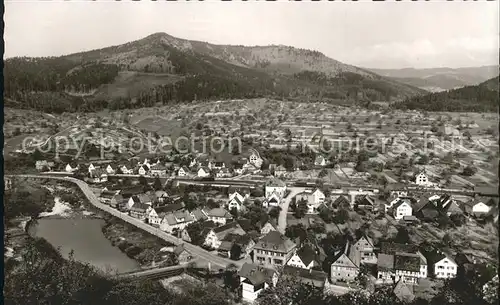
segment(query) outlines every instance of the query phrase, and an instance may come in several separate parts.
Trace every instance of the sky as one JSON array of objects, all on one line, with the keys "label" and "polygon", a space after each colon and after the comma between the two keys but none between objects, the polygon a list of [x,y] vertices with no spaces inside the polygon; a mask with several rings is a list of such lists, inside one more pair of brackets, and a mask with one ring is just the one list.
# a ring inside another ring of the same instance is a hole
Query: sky
[{"label": "sky", "polygon": [[361,1],[355,2],[226,2],[214,1],[196,2],[141,2],[100,0],[96,2],[82,1],[33,1],[5,0],[4,31],[5,51],[4,58],[16,56],[56,56],[121,44],[142,38],[157,32],[164,32],[176,37],[219,44],[254,45],[280,44],[319,51],[330,57],[345,63],[368,68],[385,68],[392,69],[412,67],[417,68],[449,67],[453,68],[499,64],[499,6],[497,1],[487,2],[456,1],[382,2]]}]

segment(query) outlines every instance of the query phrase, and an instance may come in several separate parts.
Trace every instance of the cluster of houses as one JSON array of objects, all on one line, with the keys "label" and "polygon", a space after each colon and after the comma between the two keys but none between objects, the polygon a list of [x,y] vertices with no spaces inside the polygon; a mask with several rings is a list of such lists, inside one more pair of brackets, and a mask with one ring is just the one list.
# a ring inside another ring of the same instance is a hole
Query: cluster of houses
[{"label": "cluster of houses", "polygon": [[[345,283],[344,285],[354,284],[360,274],[362,264],[376,269],[376,284],[390,284],[394,286],[394,293],[402,298],[413,298],[412,292],[413,286],[419,284],[419,280],[430,276],[441,279],[452,278],[457,275],[458,265],[452,257],[435,249],[424,254],[415,245],[400,244],[389,242],[383,242],[376,246],[370,237],[364,235],[354,242],[347,241],[339,250],[334,253],[333,261],[330,266],[330,281],[334,284]],[[309,242],[303,242],[300,246],[273,229],[254,244],[253,249],[253,263],[245,263],[239,271],[243,299],[247,301],[254,301],[262,291],[268,287],[275,285],[281,276],[293,275],[304,283],[311,284],[317,288],[324,289],[328,281],[328,274],[323,272],[321,267],[326,256],[322,248]]]}]

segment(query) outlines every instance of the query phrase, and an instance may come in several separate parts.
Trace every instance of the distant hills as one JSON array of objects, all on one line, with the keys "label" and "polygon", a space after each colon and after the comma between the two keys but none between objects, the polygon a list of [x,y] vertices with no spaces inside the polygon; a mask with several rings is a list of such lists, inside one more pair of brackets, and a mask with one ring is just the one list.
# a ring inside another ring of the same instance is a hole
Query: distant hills
[{"label": "distant hills", "polygon": [[58,57],[42,58],[11,58],[4,61],[5,106],[32,108],[49,112],[80,111],[93,111],[105,108],[114,109],[141,107],[198,100],[260,97],[264,96],[314,99],[350,104],[357,102],[400,100],[427,93],[426,91],[364,69],[342,63],[326,56],[320,52],[279,45],[249,47],[243,46],[216,45],[208,43],[177,38],[164,33],[157,33],[139,40],[116,46]]},{"label": "distant hills", "polygon": [[414,68],[396,69],[369,69],[369,70],[382,76],[389,77],[396,81],[424,89],[428,91],[435,92],[449,90],[471,85],[476,85],[494,77],[499,75],[499,65],[494,66],[488,66],[461,68],[454,69],[450,68],[412,69]]},{"label": "distant hills", "polygon": [[462,88],[420,96],[409,98],[401,102],[394,103],[392,106],[400,109],[412,109],[430,111],[442,111],[465,112],[498,112],[499,108],[499,77],[497,76],[478,85],[472,86],[467,86]]}]

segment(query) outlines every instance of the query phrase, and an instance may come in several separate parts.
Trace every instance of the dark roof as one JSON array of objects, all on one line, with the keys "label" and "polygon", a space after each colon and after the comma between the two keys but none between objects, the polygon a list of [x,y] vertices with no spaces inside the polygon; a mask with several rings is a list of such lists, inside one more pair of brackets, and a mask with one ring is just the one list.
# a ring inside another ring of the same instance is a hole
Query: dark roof
[{"label": "dark roof", "polygon": [[401,253],[397,252],[394,258],[394,268],[397,270],[401,270],[415,272],[419,272],[420,270],[420,256],[416,254],[405,253]]},{"label": "dark roof", "polygon": [[394,266],[394,255],[390,254],[380,253],[377,258],[377,267],[379,271],[389,270],[393,270]]},{"label": "dark roof", "polygon": [[255,265],[256,264],[245,263],[241,268],[238,273],[242,277],[246,278],[247,281],[255,286],[265,283],[272,284],[272,278],[276,271],[272,269],[261,266]]},{"label": "dark roof", "polygon": [[132,206],[130,210],[132,211],[139,212],[145,212],[150,206],[141,202],[135,202]]},{"label": "dark roof", "polygon": [[189,252],[186,248],[185,250],[184,244],[182,244],[178,245],[174,250],[173,253],[177,255],[178,255],[185,251],[189,253]]},{"label": "dark roof", "polygon": [[405,244],[390,242],[381,242],[379,246],[380,251],[378,252],[388,254],[393,254],[393,255],[398,252],[403,253],[416,253],[418,250],[418,246],[409,244]]},{"label": "dark roof", "polygon": [[339,206],[343,204],[351,205],[350,204],[350,200],[345,197],[344,195],[340,195],[332,204],[334,206]]},{"label": "dark roof", "polygon": [[244,231],[248,232],[254,229],[254,227],[251,221],[250,220],[241,218],[242,219],[238,219],[237,221],[240,226]]},{"label": "dark roof", "polygon": [[428,264],[432,265],[438,262],[447,257],[450,261],[454,262],[454,260],[450,257],[452,256],[447,256],[442,252],[435,249],[433,251],[427,252],[425,254]]},{"label": "dark roof", "polygon": [[295,243],[294,243],[288,238],[277,231],[271,231],[263,237],[256,245],[255,248],[269,250],[278,250],[282,252],[287,252],[291,250],[296,247]]},{"label": "dark roof", "polygon": [[232,230],[238,228],[239,226],[238,222],[234,221],[229,223],[228,223],[225,225],[218,227],[217,227],[213,229],[214,233],[218,233],[223,232],[228,230]]},{"label": "dark roof", "polygon": [[162,214],[170,213],[181,209],[185,206],[181,203],[171,203],[173,204],[169,204],[161,206],[154,207],[155,212],[159,215]]},{"label": "dark roof", "polygon": [[300,248],[296,253],[304,264],[307,266],[313,261],[318,261],[318,263],[319,263],[316,251],[308,244],[306,244]]},{"label": "dark roof", "polygon": [[283,274],[291,276],[296,276],[303,283],[307,284],[311,284],[316,287],[323,288],[325,284],[328,275],[324,272],[316,270],[309,270],[286,265],[283,269]]}]

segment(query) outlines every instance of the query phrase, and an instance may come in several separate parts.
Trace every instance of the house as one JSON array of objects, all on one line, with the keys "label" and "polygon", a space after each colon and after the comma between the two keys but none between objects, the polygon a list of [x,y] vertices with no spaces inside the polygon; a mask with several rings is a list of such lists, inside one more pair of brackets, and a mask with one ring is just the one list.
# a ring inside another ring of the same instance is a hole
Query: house
[{"label": "house", "polygon": [[423,220],[432,221],[436,219],[439,215],[438,209],[434,203],[435,197],[428,194],[423,194],[418,200],[412,207],[413,213],[416,217]]},{"label": "house", "polygon": [[194,222],[194,218],[188,211],[184,210],[179,210],[165,214],[159,225],[160,225],[160,230],[164,231],[171,234],[175,230],[182,230],[190,223]]},{"label": "house", "polygon": [[177,173],[178,177],[183,177],[187,176],[190,172],[184,165],[183,167],[179,168]]},{"label": "house", "polygon": [[286,263],[292,256],[296,247],[295,243],[277,231],[271,231],[260,239],[254,247],[254,261],[260,265],[279,266],[284,266]]},{"label": "house", "polygon": [[230,212],[233,208],[236,209],[239,213],[243,207],[243,201],[241,201],[242,196],[233,196],[227,203],[227,207]]},{"label": "house", "polygon": [[351,282],[355,280],[359,273],[359,263],[356,263],[356,259],[351,255],[355,254],[355,251],[350,251],[350,244],[348,240],[341,251],[336,252],[331,265],[331,281],[335,283],[336,281],[345,282]]},{"label": "house", "polygon": [[377,260],[377,279],[382,282],[398,282],[401,278],[404,282],[414,284],[418,283],[418,279],[427,277],[427,258],[419,251],[417,246],[413,245],[383,242],[381,243]]},{"label": "house", "polygon": [[102,203],[109,204],[114,196],[115,196],[115,192],[109,191],[102,191],[100,195],[99,194],[99,199]]},{"label": "house", "polygon": [[487,199],[483,197],[484,198],[479,197],[473,201],[472,208],[472,212],[474,215],[478,215],[485,214],[489,213],[492,207],[493,200],[487,200]]},{"label": "house", "polygon": [[149,165],[145,164],[144,164],[140,166],[138,170],[138,174],[142,176],[144,176],[149,175],[150,169]]},{"label": "house", "polygon": [[[239,260],[246,257],[250,254],[254,247],[255,243],[252,239],[248,234],[242,235],[232,233],[228,233],[223,239],[217,250],[219,255],[223,257],[227,257],[234,260]],[[240,247],[240,253],[238,257],[233,257],[231,252],[234,246]]]},{"label": "house", "polygon": [[262,165],[263,161],[263,160],[257,150],[253,149],[249,149],[249,151],[247,151],[251,154],[248,157],[248,162],[253,165],[258,169],[260,169]]},{"label": "house", "polygon": [[[216,227],[216,224],[211,221],[201,221],[202,232],[202,236],[205,238],[211,229]],[[181,239],[187,242],[192,243],[193,241],[187,229],[188,226],[187,226],[180,232]]]},{"label": "house", "polygon": [[244,201],[250,197],[250,195],[249,191],[241,190],[239,190],[239,191],[234,189],[229,191],[229,200],[233,199],[234,197],[238,197],[239,201],[243,202]]},{"label": "house", "polygon": [[108,180],[108,175],[105,170],[104,170],[100,168],[96,168],[96,169],[89,173],[89,178],[90,182],[95,183],[100,183],[107,182]]},{"label": "house", "polygon": [[74,171],[78,170],[78,168],[75,164],[75,166],[72,166],[72,165],[68,163],[65,168],[65,171],[69,173],[73,173]]},{"label": "house", "polygon": [[409,193],[407,186],[405,184],[399,182],[397,183],[388,184],[386,188],[386,189],[389,193],[390,196],[403,197],[408,197]]},{"label": "house", "polygon": [[195,221],[207,221],[208,219],[207,215],[199,208],[192,211],[191,210],[191,214],[195,219]]},{"label": "house", "polygon": [[121,170],[122,174],[126,174],[130,175],[133,174],[133,169],[126,168],[128,167],[126,165],[122,165],[120,168],[120,172]]},{"label": "house", "polygon": [[210,169],[207,167],[200,167],[197,172],[197,176],[200,177],[204,178],[205,177],[209,177],[210,175]]},{"label": "house", "polygon": [[93,172],[97,167],[95,167],[91,162],[88,167],[88,172],[89,174]]},{"label": "house", "polygon": [[207,211],[203,210],[202,210],[205,215],[206,215],[207,219],[219,224],[224,225],[228,222],[226,221],[232,219],[232,215],[226,210],[222,208],[215,208]]},{"label": "house", "polygon": [[322,204],[323,204],[325,200],[325,196],[323,192],[321,190],[317,189],[313,191],[306,191],[296,195],[296,203],[304,199],[307,203],[308,209],[307,213],[309,214],[313,214],[318,213],[318,207]]},{"label": "house", "polygon": [[150,197],[145,194],[141,194],[137,195],[134,195],[130,197],[127,203],[127,208],[129,209],[136,203],[140,203],[145,204],[150,206],[152,204],[151,199]]},{"label": "house", "polygon": [[369,195],[364,195],[362,196],[357,198],[356,203],[356,208],[359,209],[373,210],[376,209],[375,204],[375,200]]},{"label": "house", "polygon": [[146,212],[150,207],[149,205],[142,202],[135,202],[129,210],[129,213],[131,217],[137,218],[141,220],[145,220],[146,218]]},{"label": "house", "polygon": [[277,227],[270,222],[268,220],[262,227],[260,231],[260,232],[262,235],[266,235],[270,232],[273,231],[277,231]]},{"label": "house", "polygon": [[343,195],[339,195],[334,201],[333,200],[332,207],[337,208],[349,208],[351,207],[351,203],[350,200]]},{"label": "house", "polygon": [[299,268],[287,265],[283,269],[283,276],[291,276],[295,278],[304,284],[313,286],[314,287],[323,290],[327,281],[327,275],[325,272],[311,269],[307,270],[308,269]]},{"label": "house", "polygon": [[264,208],[275,207],[279,207],[281,202],[281,197],[279,197],[279,195],[275,193],[272,193],[270,197],[266,198],[262,201],[262,205]]},{"label": "house", "polygon": [[415,184],[419,185],[420,186],[428,186],[431,184],[432,184],[429,180],[429,178],[425,172],[426,171],[422,172],[421,172],[415,175],[414,180]]},{"label": "house", "polygon": [[326,159],[321,155],[317,155],[315,159],[314,164],[317,166],[325,166],[326,164]]},{"label": "house", "polygon": [[233,176],[228,168],[220,168],[216,173],[216,178],[227,178]]},{"label": "house", "polygon": [[392,207],[393,213],[393,215],[394,219],[399,220],[406,216],[412,216],[412,209],[411,204],[404,200],[400,200]]},{"label": "house", "polygon": [[388,213],[390,209],[392,209],[395,204],[401,201],[405,201],[411,204],[412,202],[410,197],[401,196],[395,195],[391,195],[385,204],[384,203],[385,209],[385,213]]},{"label": "house", "polygon": [[453,278],[457,275],[457,269],[458,265],[451,257],[442,252],[437,250],[433,250],[427,254],[427,263],[431,266],[430,270],[433,272],[435,277],[440,279]]},{"label": "house", "polygon": [[162,190],[158,190],[157,192],[156,190],[154,195],[156,199],[156,202],[163,203],[165,203],[168,198],[169,198],[168,193]]},{"label": "house", "polygon": [[167,167],[160,163],[161,164],[156,164],[151,167],[150,170],[150,175],[156,177],[166,177],[167,175]]},{"label": "house", "polygon": [[113,196],[110,201],[109,204],[111,207],[117,208],[121,207],[125,202],[126,205],[126,203],[122,195],[121,194],[117,194]]},{"label": "house", "polygon": [[225,163],[222,161],[216,161],[214,162],[213,162],[210,168],[212,169],[219,170],[225,168],[226,168]]},{"label": "house", "polygon": [[274,193],[278,195],[281,198],[283,198],[286,190],[286,184],[282,181],[276,178],[272,178],[265,182],[265,197],[268,198]]},{"label": "house", "polygon": [[298,250],[296,250],[294,254],[286,264],[289,266],[311,270],[315,266],[320,266],[321,263],[319,257],[314,249],[309,244],[305,244]]},{"label": "house", "polygon": [[106,172],[108,175],[112,175],[115,174],[115,170],[113,168],[109,163],[106,168]]},{"label": "house", "polygon": [[374,252],[375,247],[372,239],[366,235],[363,235],[355,242],[351,248],[354,252],[355,251],[359,253],[351,255],[351,257],[354,257],[354,255],[359,256],[359,263],[361,264],[365,263],[370,264],[376,264],[377,260],[377,258]]},{"label": "house", "polygon": [[195,257],[192,253],[185,248],[184,244],[179,244],[173,251],[173,252],[177,257],[178,262],[179,264],[183,264],[188,262],[194,259]]},{"label": "house", "polygon": [[246,233],[240,226],[237,222],[232,222],[225,225],[218,227],[212,228],[208,230],[204,241],[204,245],[210,248],[218,249],[226,235],[231,234],[229,233],[240,235],[245,235]]},{"label": "house", "polygon": [[415,296],[413,292],[413,287],[412,285],[408,285],[404,280],[400,279],[396,284],[393,291],[394,294],[398,299],[399,300],[404,303],[410,303],[414,300]]},{"label": "house", "polygon": [[50,162],[46,160],[37,160],[35,164],[35,168],[39,171],[50,171],[55,165],[55,163],[51,161]]},{"label": "house", "polygon": [[171,204],[166,204],[168,205],[149,207],[151,208],[147,211],[147,215],[148,223],[152,225],[156,225],[160,226],[165,216],[166,215],[180,210],[184,208],[184,205],[180,203],[173,203]]},{"label": "house", "polygon": [[286,169],[283,165],[280,165],[274,168],[274,174],[275,176],[279,176],[286,173],[287,170]]},{"label": "house", "polygon": [[270,268],[268,268],[255,264],[245,263],[241,268],[238,273],[240,280],[242,292],[242,299],[248,302],[252,302],[256,300],[258,296],[261,292],[269,287],[272,287],[276,285],[278,280],[278,275],[276,271]]},{"label": "house", "polygon": [[244,170],[243,168],[243,164],[237,163],[235,164],[233,164],[233,168],[234,172],[238,175],[242,175]]}]

